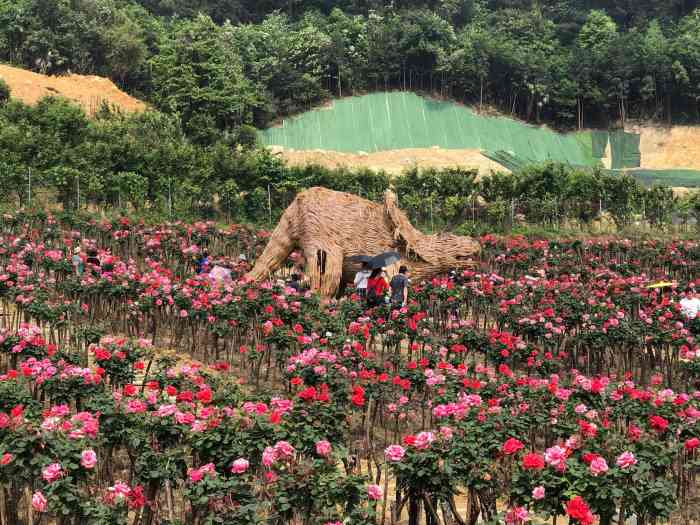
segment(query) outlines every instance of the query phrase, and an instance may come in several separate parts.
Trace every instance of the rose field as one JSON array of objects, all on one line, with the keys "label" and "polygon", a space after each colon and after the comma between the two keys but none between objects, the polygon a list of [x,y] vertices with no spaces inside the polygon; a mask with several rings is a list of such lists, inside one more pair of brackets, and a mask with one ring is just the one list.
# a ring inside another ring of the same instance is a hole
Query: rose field
[{"label": "rose field", "polygon": [[[194,272],[192,258],[201,248],[231,264],[238,279],[245,271],[237,256],[244,252],[251,262],[264,247],[268,235],[242,226],[219,228],[212,223],[147,225],[127,220],[64,223],[44,214],[7,214],[0,221],[0,522],[10,525],[298,524],[315,525],[537,523],[605,524],[699,523],[700,507],[700,318],[687,319],[678,306],[688,285],[700,288],[700,243],[692,241],[609,238],[534,239],[484,236],[476,266],[453,279],[412,284],[407,308],[367,308],[349,287],[340,299],[329,301],[273,283],[248,283],[241,279],[219,285]],[[76,246],[98,249],[103,261],[103,272],[74,273],[70,258]],[[647,288],[661,281],[673,282],[674,286]]]}]

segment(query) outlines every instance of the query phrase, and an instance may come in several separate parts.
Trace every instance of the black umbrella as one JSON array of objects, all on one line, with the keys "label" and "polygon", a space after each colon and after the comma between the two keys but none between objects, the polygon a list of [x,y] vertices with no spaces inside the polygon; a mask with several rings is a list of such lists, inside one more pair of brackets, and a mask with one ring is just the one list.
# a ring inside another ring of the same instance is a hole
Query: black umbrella
[{"label": "black umbrella", "polygon": [[397,252],[394,251],[390,252],[385,252],[378,255],[372,258],[369,262],[369,266],[373,269],[386,267],[391,265],[401,260],[401,255]]},{"label": "black umbrella", "polygon": [[350,262],[359,262],[368,263],[372,260],[372,256],[366,255],[354,255],[356,256],[351,256],[346,259]]}]

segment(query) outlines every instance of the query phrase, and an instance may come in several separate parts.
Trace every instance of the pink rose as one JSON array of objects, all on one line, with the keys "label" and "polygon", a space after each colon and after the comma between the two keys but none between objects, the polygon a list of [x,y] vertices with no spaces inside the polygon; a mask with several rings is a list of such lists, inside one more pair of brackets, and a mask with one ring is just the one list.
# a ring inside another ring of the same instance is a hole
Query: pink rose
[{"label": "pink rose", "polygon": [[33,495],[31,500],[32,508],[36,511],[42,513],[46,511],[47,505],[47,501],[45,497],[41,491],[36,491]]},{"label": "pink rose", "polygon": [[50,483],[59,479],[62,475],[62,468],[60,463],[54,463],[45,467],[42,471],[42,476],[44,480]]},{"label": "pink rose", "polygon": [[249,467],[249,463],[246,459],[240,458],[235,460],[232,465],[231,472],[235,474],[241,474],[247,471]]},{"label": "pink rose", "polygon": [[321,440],[316,443],[316,451],[318,455],[324,457],[328,457],[331,453],[331,444],[325,440]]},{"label": "pink rose", "polygon": [[274,450],[278,458],[291,457],[295,454],[295,450],[292,445],[285,441],[279,441],[274,445]]},{"label": "pink rose", "polygon": [[561,471],[565,470],[566,464],[566,450],[558,445],[548,448],[545,452],[545,462],[549,465]]},{"label": "pink rose", "polygon": [[414,444],[417,449],[425,449],[434,441],[435,437],[433,433],[425,431],[427,432],[421,432],[416,436]]},{"label": "pink rose", "polygon": [[514,507],[507,512],[505,517],[505,521],[507,525],[519,525],[525,523],[528,519],[528,510],[524,507]]},{"label": "pink rose", "polygon": [[81,456],[81,464],[84,468],[89,469],[94,468],[97,462],[97,458],[96,454],[93,450],[90,449],[82,451]]},{"label": "pink rose", "polygon": [[453,432],[451,428],[446,426],[444,426],[440,428],[440,433],[443,438],[443,439],[448,440],[452,439],[453,435]]},{"label": "pink rose", "polygon": [[637,461],[633,453],[629,452],[630,451],[625,451],[619,456],[616,461],[616,465],[622,469],[625,469],[630,467],[636,465]]},{"label": "pink rose", "polygon": [[377,485],[372,484],[367,486],[367,492],[369,499],[374,500],[378,500],[382,498],[383,496],[383,492],[381,488]]},{"label": "pink rose", "polygon": [[597,476],[605,473],[608,471],[608,467],[607,463],[604,458],[598,456],[591,461],[589,468],[590,472],[595,476]]},{"label": "pink rose", "polygon": [[9,464],[12,460],[14,456],[10,453],[4,453],[0,459],[0,465],[4,466]]},{"label": "pink rose", "polygon": [[385,456],[387,460],[395,462],[401,461],[405,454],[405,449],[399,445],[391,445],[385,449]]},{"label": "pink rose", "polygon": [[204,476],[204,474],[198,469],[189,469],[188,473],[189,479],[192,483],[196,483],[202,480]]},{"label": "pink rose", "polygon": [[277,457],[275,450],[271,447],[266,447],[262,455],[262,462],[265,467],[269,467],[276,461]]},{"label": "pink rose", "polygon": [[540,500],[544,498],[545,496],[545,488],[542,486],[538,486],[532,489],[532,498],[535,500]]}]

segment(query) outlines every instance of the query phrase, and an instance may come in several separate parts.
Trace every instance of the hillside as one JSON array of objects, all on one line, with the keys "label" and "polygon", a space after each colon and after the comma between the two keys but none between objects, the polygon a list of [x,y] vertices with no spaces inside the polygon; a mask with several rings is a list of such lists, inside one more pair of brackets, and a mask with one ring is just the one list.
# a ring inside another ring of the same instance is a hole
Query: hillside
[{"label": "hillside", "polygon": [[58,96],[66,98],[80,105],[90,115],[94,114],[104,102],[125,112],[140,112],[146,109],[146,104],[122,91],[109,79],[91,75],[87,76],[81,75],[48,76],[18,68],[0,64],[0,79],[4,80],[10,87],[12,97],[30,105],[36,104],[41,98],[48,96]]},{"label": "hillside", "polygon": [[397,173],[411,166],[444,168],[453,167],[476,169],[483,174],[495,170],[512,170],[525,164],[552,160],[578,166],[599,166],[609,169],[631,171],[647,182],[661,182],[692,187],[700,183],[700,127],[681,126],[668,128],[651,126],[630,127],[625,131],[586,130],[578,132],[562,133],[543,126],[535,126],[504,116],[484,115],[466,106],[452,102],[435,100],[404,92],[385,92],[336,100],[324,106],[284,120],[276,126],[261,131],[259,139],[293,165],[318,164],[328,167],[360,167]]}]

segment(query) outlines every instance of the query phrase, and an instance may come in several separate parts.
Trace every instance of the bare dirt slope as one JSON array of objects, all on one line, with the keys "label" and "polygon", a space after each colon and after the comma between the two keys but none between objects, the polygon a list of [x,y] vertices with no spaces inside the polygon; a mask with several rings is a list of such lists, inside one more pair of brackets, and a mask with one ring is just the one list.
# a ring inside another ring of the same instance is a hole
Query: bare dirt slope
[{"label": "bare dirt slope", "polygon": [[650,126],[627,127],[627,131],[641,134],[640,147],[642,168],[655,169],[700,169],[700,127],[688,126],[658,127]]},{"label": "bare dirt slope", "polygon": [[87,114],[92,115],[97,111],[104,102],[125,112],[140,112],[146,109],[146,104],[130,96],[119,89],[111,80],[96,76],[69,75],[63,76],[48,76],[9,66],[0,64],[0,76],[10,87],[12,97],[31,105],[35,104],[42,98],[46,96],[61,96],[73,101],[83,107]]},{"label": "bare dirt slope", "polygon": [[377,171],[382,170],[393,175],[399,174],[405,170],[416,166],[420,168],[432,167],[437,168],[446,168],[459,167],[467,169],[477,169],[481,175],[488,174],[492,171],[508,171],[501,166],[483,156],[478,150],[466,149],[419,148],[391,150],[371,153],[350,153],[322,150],[288,150],[278,147],[271,147],[272,151],[282,156],[290,165],[299,166],[314,164],[330,168],[346,167],[351,168],[367,168]]}]

